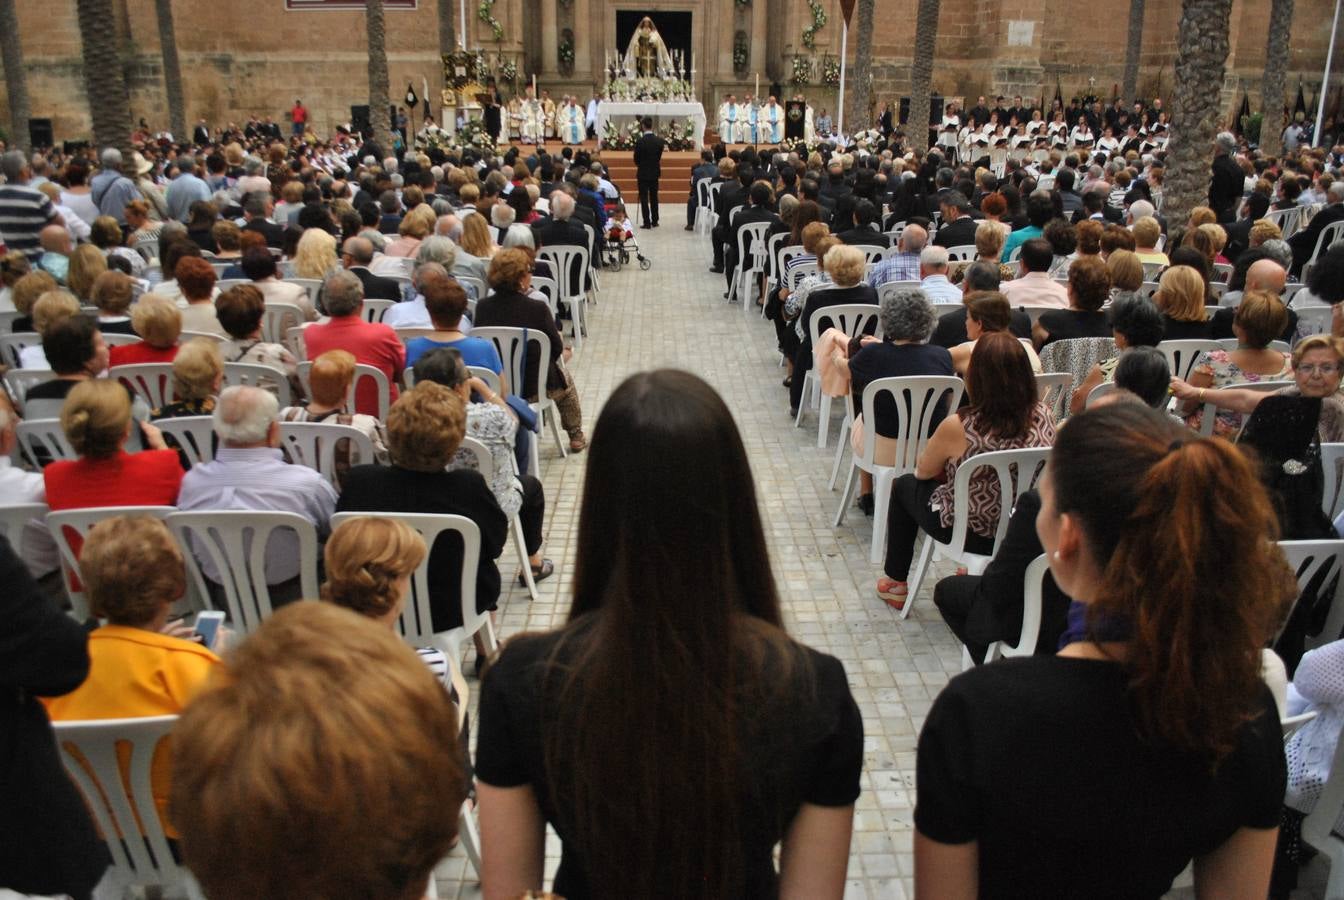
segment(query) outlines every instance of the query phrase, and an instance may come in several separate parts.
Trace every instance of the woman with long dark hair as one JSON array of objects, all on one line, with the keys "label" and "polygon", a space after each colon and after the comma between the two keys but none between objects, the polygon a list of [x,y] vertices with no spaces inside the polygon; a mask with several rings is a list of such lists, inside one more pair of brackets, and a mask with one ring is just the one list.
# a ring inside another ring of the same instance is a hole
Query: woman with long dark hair
[{"label": "woman with long dark hair", "polygon": [[[617,388],[602,411],[593,434],[583,495],[571,613],[561,630],[512,639],[483,677],[477,758],[485,898],[512,898],[542,887],[545,824],[553,825],[564,846],[553,892],[574,900],[589,897],[840,897],[843,893],[852,817],[862,760],[862,724],[839,661],[794,643],[785,633],[746,452],[727,406],[710,387],[691,373],[664,370],[634,375]],[[772,847],[783,840],[780,873],[772,865]]]},{"label": "woman with long dark hair", "polygon": [[1225,440],[1200,438],[1158,411],[1122,401],[1084,412],[1062,428],[1039,486],[1042,507],[1035,524],[1058,588],[1088,608],[1086,636],[1052,656],[1030,657],[976,668],[953,679],[936,700],[922,730],[918,747],[915,858],[915,897],[1035,896],[1161,897],[1192,858],[1199,897],[1265,898],[1285,785],[1285,757],[1274,699],[1260,678],[1261,654],[1296,586],[1275,543],[1274,512],[1250,460]]}]

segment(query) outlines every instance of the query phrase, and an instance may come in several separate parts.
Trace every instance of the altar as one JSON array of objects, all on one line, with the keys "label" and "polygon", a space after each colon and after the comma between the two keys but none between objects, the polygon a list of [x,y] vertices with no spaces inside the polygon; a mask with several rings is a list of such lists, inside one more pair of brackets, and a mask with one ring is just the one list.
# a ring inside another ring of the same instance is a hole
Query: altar
[{"label": "altar", "polygon": [[605,134],[608,122],[615,121],[619,128],[647,116],[654,119],[656,131],[669,122],[683,123],[687,119],[691,120],[693,128],[692,137],[697,151],[703,148],[703,139],[707,121],[703,105],[698,102],[601,101],[598,105],[596,123],[599,147]]}]

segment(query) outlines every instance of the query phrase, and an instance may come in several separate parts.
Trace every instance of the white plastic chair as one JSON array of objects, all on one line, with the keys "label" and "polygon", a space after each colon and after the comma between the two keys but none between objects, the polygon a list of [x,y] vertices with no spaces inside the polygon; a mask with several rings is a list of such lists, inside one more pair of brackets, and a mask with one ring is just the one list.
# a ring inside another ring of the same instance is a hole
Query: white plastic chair
[{"label": "white plastic chair", "polygon": [[396,301],[388,299],[366,298],[362,301],[361,314],[362,318],[365,322],[376,323],[381,323],[387,311],[396,305]]},{"label": "white plastic chair", "polygon": [[[479,528],[473,521],[463,516],[444,514],[417,514],[375,511],[338,513],[331,518],[333,530],[347,520],[362,517],[378,517],[401,521],[421,535],[430,551],[411,577],[411,593],[398,620],[398,629],[407,642],[416,647],[427,646],[439,648],[454,661],[461,659],[463,643],[479,631],[483,631],[487,652],[493,655],[498,645],[490,613],[477,613],[475,585],[481,546]],[[447,532],[457,533],[463,545],[463,564],[459,575],[463,626],[444,632],[433,631],[428,574],[430,561],[437,538]]]},{"label": "white plastic chair", "polygon": [[1172,375],[1183,380],[1188,380],[1189,376],[1202,354],[1222,350],[1221,344],[1214,340],[1171,340],[1161,342],[1156,346],[1166,359]]},{"label": "white plastic chair", "polygon": [[995,550],[1006,533],[1013,509],[1019,497],[1034,486],[1050,453],[1049,447],[1005,450],[978,454],[962,462],[957,470],[954,481],[954,510],[953,531],[950,541],[945,544],[926,535],[914,576],[908,583],[908,595],[900,615],[907,619],[931,563],[941,558],[951,559],[967,569],[968,574],[981,574],[993,557],[993,551],[983,555],[965,550],[965,543],[969,530],[969,490],[971,477],[983,468],[992,468],[998,483],[1000,502],[999,517],[993,541]]},{"label": "white plastic chair", "polygon": [[192,340],[199,339],[208,340],[215,343],[223,343],[228,339],[224,336],[216,333],[184,330],[179,333],[178,344],[180,346]]},{"label": "white plastic chair", "polygon": [[[111,855],[111,863],[97,889],[95,896],[121,896],[128,888],[154,886],[183,891],[192,900],[204,897],[196,882],[186,868],[175,863],[155,801],[152,779],[152,761],[161,741],[168,737],[178,721],[178,716],[157,716],[153,717],[53,722],[53,730],[66,772],[80,792],[101,834],[122,836],[104,842]],[[129,757],[124,778],[121,760],[123,753]]]},{"label": "white plastic chair", "polygon": [[583,286],[590,267],[588,248],[571,245],[552,245],[544,247],[537,252],[537,258],[547,263],[557,283],[557,302],[568,310],[571,318],[571,329],[576,349],[581,348],[583,338],[586,334],[586,318],[584,308],[584,291],[574,292],[573,287],[576,280]]},{"label": "white plastic chair", "polygon": [[469,299],[473,299],[478,301],[485,298],[489,292],[485,283],[479,278],[472,276],[458,274],[451,276],[462,285],[467,294]]},{"label": "white plastic chair", "polygon": [[1119,389],[1117,385],[1112,381],[1099,384],[1090,391],[1085,401],[1085,408],[1090,407],[1098,400],[1102,397]]},{"label": "white plastic chair", "polygon": [[877,289],[879,306],[891,295],[899,291],[921,289],[921,282],[917,280],[900,280],[887,282],[881,285]]},{"label": "white plastic chair", "polygon": [[150,409],[159,409],[174,402],[176,398],[172,363],[148,363],[116,366],[108,369],[108,377],[118,380],[129,388],[145,402]]},{"label": "white plastic chair", "polygon": [[42,525],[49,510],[44,503],[22,503],[20,504],[0,504],[0,536],[7,538],[16,555],[21,553],[21,537],[23,529],[31,522],[35,520]]},{"label": "white plastic chair", "polygon": [[1226,283],[1232,274],[1233,265],[1225,263],[1214,263],[1212,267],[1212,273],[1210,281],[1217,283]]},{"label": "white plastic chair", "polygon": [[90,614],[87,599],[82,589],[74,590],[73,585],[77,579],[82,584],[79,566],[79,555],[74,549],[70,539],[77,535],[81,546],[90,531],[101,522],[117,516],[147,516],[162,519],[177,511],[174,506],[118,506],[49,512],[44,519],[58,549],[64,582],[72,607],[72,612],[77,619],[86,620]]},{"label": "white plastic chair", "polygon": [[[1298,314],[1299,327],[1305,327],[1308,334],[1330,334],[1332,325],[1333,307],[1325,306],[1321,307],[1294,307],[1294,311]],[[1344,221],[1335,224],[1344,225]]]},{"label": "white plastic chair", "polygon": [[[519,515],[514,513],[510,521],[510,531],[518,556],[526,587],[532,600],[538,600],[537,590],[526,548],[525,539]],[[494,477],[494,462],[489,449],[480,441],[467,435],[463,439],[460,449],[471,453],[476,461],[476,468],[489,485]]]},{"label": "white plastic chair", "polygon": [[1155,281],[1144,281],[1136,292],[1137,295],[1151,300],[1155,294],[1160,290],[1160,284]]},{"label": "white plastic chair", "polygon": [[255,363],[225,362],[223,372],[223,382],[225,386],[251,386],[260,388],[276,395],[281,408],[292,405],[292,394],[289,380],[284,373],[270,366]]},{"label": "white plastic chair", "polygon": [[973,244],[971,245],[961,245],[948,248],[948,257],[950,262],[969,261],[974,261],[978,254],[977,247]]},{"label": "white plastic chair", "polygon": [[22,406],[28,392],[32,387],[56,379],[56,373],[49,369],[10,369],[4,373],[4,384],[10,398],[17,410],[22,411]]},{"label": "white plastic chair", "polygon": [[18,422],[16,429],[18,444],[27,460],[35,466],[41,466],[53,460],[72,460],[78,457],[64,433],[59,419],[31,419]]},{"label": "white plastic chair", "polygon": [[[1236,337],[1230,338],[1217,339],[1223,349],[1230,352],[1239,349],[1240,343]],[[1266,349],[1278,351],[1284,353],[1290,353],[1290,348],[1287,342],[1279,340],[1273,340],[1267,345]]]},{"label": "white plastic chair", "polygon": [[0,362],[11,368],[21,368],[20,352],[30,346],[41,346],[41,336],[34,332],[19,332],[8,334],[0,335]]},{"label": "white plastic chair", "polygon": [[1334,521],[1344,509],[1344,479],[1341,479],[1341,464],[1344,464],[1344,443],[1322,443],[1320,446],[1321,460],[1324,476],[1324,488],[1322,502],[1323,511],[1330,520]]},{"label": "white plastic chair", "polygon": [[[748,287],[756,285],[759,278],[765,274],[766,245],[770,222],[753,222],[741,226],[737,232],[738,263],[735,275],[729,287],[728,302],[741,301],[745,312],[752,312],[753,306],[748,301]],[[757,292],[754,288],[750,296],[754,297]]]},{"label": "white plastic chair", "polygon": [[[377,418],[385,423],[390,407],[390,382],[384,372],[377,367],[365,364],[357,364],[346,398],[346,407],[351,413],[356,410],[355,400],[358,388],[362,379],[372,379],[376,385],[377,397]],[[310,376],[312,365],[312,361],[302,361],[297,364],[297,372],[306,395],[311,396]]]},{"label": "white plastic chair", "polygon": [[[1287,387],[1295,386],[1295,382],[1291,380],[1270,380],[1264,381],[1239,383],[1225,386],[1230,389],[1248,390],[1263,393],[1272,393]],[[1199,432],[1200,436],[1207,437],[1213,436],[1218,407],[1214,401],[1209,401],[1203,404]],[[1244,413],[1241,418],[1243,428],[1250,416]]]},{"label": "white plastic chair", "polygon": [[[826,328],[836,328],[844,332],[851,339],[860,335],[871,324],[876,322],[881,307],[870,304],[845,304],[820,308],[814,312],[809,322],[810,339],[815,349],[824,322]],[[819,409],[817,448],[827,447],[832,398],[821,390],[821,384],[815,364],[805,375],[802,397],[806,397],[809,385],[812,390],[813,406]],[[800,401],[794,424],[795,428],[800,426],[805,404]]]},{"label": "white plastic chair", "polygon": [[105,345],[110,346],[128,346],[134,344],[140,343],[141,339],[138,335],[131,334],[109,333],[104,332],[102,335]]},{"label": "white plastic chair", "polygon": [[166,437],[171,436],[193,466],[200,463],[209,462],[214,459],[215,439],[213,428],[213,416],[191,416],[160,419],[152,422]]},{"label": "white plastic chair", "polygon": [[1318,714],[1318,710],[1310,710],[1296,715],[1281,719],[1280,722],[1283,739],[1286,742],[1298,731],[1309,722],[1315,719]]},{"label": "white plastic chair", "polygon": [[1304,207],[1294,207],[1289,209],[1265,211],[1264,218],[1279,225],[1284,240],[1288,239],[1299,229],[1304,211]]},{"label": "white plastic chair", "polygon": [[287,283],[301,285],[307,291],[309,300],[315,308],[318,306],[318,300],[322,285],[322,279],[312,279],[292,277],[282,279]]},{"label": "white plastic chair", "polygon": [[296,513],[228,510],[172,512],[165,522],[183,548],[192,548],[183,554],[190,579],[202,597],[210,598],[209,584],[199,560],[208,558],[221,579],[227,614],[232,627],[242,636],[254,631],[273,610],[265,566],[269,538],[277,531],[286,530],[296,535],[299,553],[299,574],[302,598],[318,597],[318,545],[316,528],[308,519]]},{"label": "white plastic chair", "polygon": [[[988,663],[1000,658],[1034,655],[1039,639],[1043,616],[1043,597],[1044,579],[1049,570],[1048,557],[1042,553],[1029,564],[1024,575],[1022,628],[1016,646],[1010,646],[1001,641],[992,642],[988,647],[983,662]],[[969,653],[963,648],[963,661],[970,660]]]},{"label": "white plastic chair", "polygon": [[1275,640],[1280,636],[1305,592],[1310,588],[1316,592],[1317,603],[1327,603],[1329,608],[1320,634],[1308,637],[1306,643],[1309,648],[1322,645],[1340,637],[1341,619],[1344,619],[1344,602],[1340,596],[1344,583],[1344,540],[1326,540],[1279,541],[1278,545],[1296,576],[1298,595],[1283,616],[1279,629],[1274,636]]},{"label": "white plastic chair", "polygon": [[302,309],[296,304],[274,301],[265,302],[262,324],[262,337],[265,342],[274,343],[283,343],[289,330],[295,328],[302,328],[306,320]]},{"label": "white plastic chair", "polygon": [[292,463],[306,466],[317,471],[333,486],[337,486],[336,473],[336,451],[341,441],[351,441],[353,445],[350,464],[371,464],[375,462],[373,442],[366,433],[352,426],[330,422],[281,421],[279,425],[281,448],[286,451]]},{"label": "white plastic chair", "polygon": [[1036,373],[1035,376],[1038,401],[1053,409],[1061,397],[1069,395],[1073,384],[1073,377],[1071,373],[1059,372]]},{"label": "white plastic chair", "polygon": [[539,276],[533,276],[531,280],[531,287],[543,294],[554,318],[558,312],[558,285],[556,279]]},{"label": "white plastic chair", "polygon": [[[863,455],[852,453],[849,471],[834,521],[836,528],[842,524],[857,485],[859,469],[872,475],[874,504],[873,531],[870,558],[873,563],[880,562],[885,544],[887,512],[895,479],[901,475],[913,472],[933,430],[933,417],[943,396],[948,396],[946,411],[951,415],[959,405],[964,389],[964,382],[959,378],[948,376],[915,376],[876,379],[868,384],[863,392],[861,408],[864,426]],[[880,466],[874,461],[877,442],[875,409],[877,397],[882,393],[892,394],[898,418],[896,454],[892,466]],[[845,445],[849,436],[841,434],[841,446]]]},{"label": "white plastic chair", "polygon": [[695,185],[696,204],[693,225],[694,229],[697,234],[705,233],[712,214],[712,200],[710,191],[711,179],[703,178],[697,181]]},{"label": "white plastic chair", "polygon": [[1312,811],[1301,823],[1301,836],[1304,841],[1330,859],[1330,873],[1325,890],[1324,896],[1328,898],[1344,897],[1344,837],[1335,831],[1335,824],[1344,809],[1344,740],[1338,740],[1328,779]]},{"label": "white plastic chair", "polygon": [[[549,336],[539,330],[504,327],[483,327],[473,329],[472,336],[493,341],[501,358],[511,392],[520,397],[536,396],[536,401],[527,402],[545,424],[548,419],[555,443],[562,457],[567,457],[568,449],[560,434],[559,412],[554,403],[546,394],[546,379],[551,357]],[[526,384],[526,362],[535,352],[538,362],[535,384]],[[539,440],[530,441],[531,465],[529,471],[535,475],[539,475]],[[528,340],[524,346],[524,335]]]},{"label": "white plastic chair", "polygon": [[[1319,258],[1323,251],[1327,250],[1334,242],[1344,237],[1344,221],[1336,221],[1327,225],[1322,229],[1307,265],[1313,264]],[[1304,271],[1304,281],[1306,276]]]}]

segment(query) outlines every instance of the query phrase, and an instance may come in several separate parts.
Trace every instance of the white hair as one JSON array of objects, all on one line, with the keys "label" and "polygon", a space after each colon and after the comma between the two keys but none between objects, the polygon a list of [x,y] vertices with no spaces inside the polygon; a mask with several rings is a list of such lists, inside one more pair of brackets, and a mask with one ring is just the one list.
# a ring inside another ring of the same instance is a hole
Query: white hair
[{"label": "white hair", "polygon": [[516,218],[516,211],[511,206],[502,203],[498,203],[491,207],[491,224],[497,227],[507,228],[513,224]]},{"label": "white hair", "polygon": [[572,215],[575,207],[575,203],[574,199],[564,192],[557,191],[553,193],[550,199],[551,212],[554,219],[561,221],[569,219]]},{"label": "white hair", "polygon": [[454,214],[446,214],[438,217],[435,228],[435,234],[446,237],[455,242],[459,240],[462,234],[462,224],[460,219]]},{"label": "white hair", "polygon": [[515,224],[508,227],[502,244],[503,248],[525,247],[531,249],[535,249],[535,240],[532,230],[528,225]]},{"label": "white hair", "polygon": [[1140,219],[1146,217],[1153,217],[1155,213],[1153,204],[1145,200],[1137,200],[1129,206],[1129,214],[1132,222],[1136,222]]},{"label": "white hair", "polygon": [[942,269],[948,267],[949,259],[947,248],[934,245],[925,247],[920,253],[920,266],[929,269]]},{"label": "white hair", "polygon": [[395,173],[398,168],[398,163],[395,156],[390,156],[383,160],[383,168],[388,173]]},{"label": "white hair", "polygon": [[225,388],[219,395],[218,403],[213,414],[213,429],[225,446],[237,446],[262,443],[266,440],[278,412],[278,402],[276,396],[268,391],[254,386],[236,385]]}]

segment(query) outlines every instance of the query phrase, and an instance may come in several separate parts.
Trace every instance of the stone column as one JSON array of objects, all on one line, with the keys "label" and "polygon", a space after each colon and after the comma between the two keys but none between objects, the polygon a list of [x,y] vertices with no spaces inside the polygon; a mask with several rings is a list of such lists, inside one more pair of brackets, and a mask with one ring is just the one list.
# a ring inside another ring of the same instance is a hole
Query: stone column
[{"label": "stone column", "polygon": [[556,0],[540,0],[541,44],[542,72],[547,76],[551,77],[555,76],[558,70],[558,35]]}]

